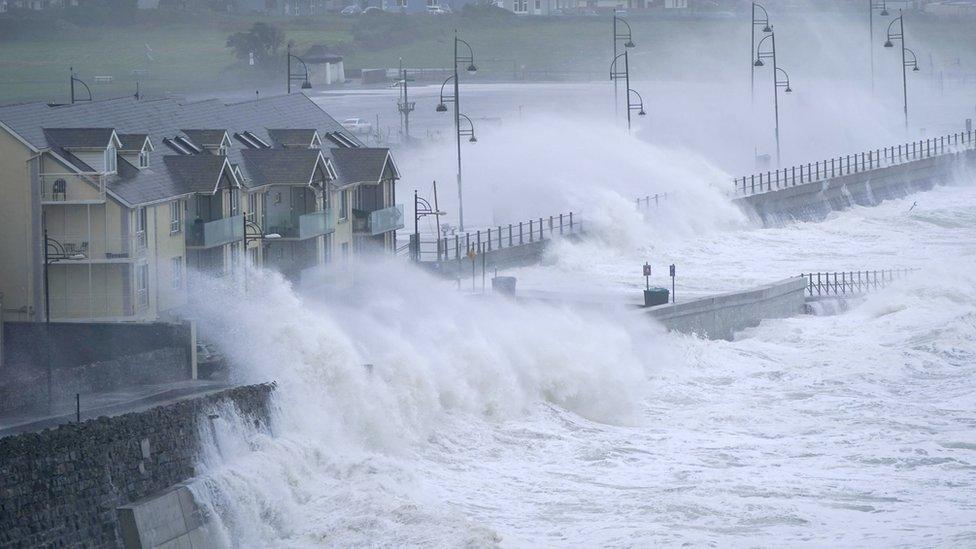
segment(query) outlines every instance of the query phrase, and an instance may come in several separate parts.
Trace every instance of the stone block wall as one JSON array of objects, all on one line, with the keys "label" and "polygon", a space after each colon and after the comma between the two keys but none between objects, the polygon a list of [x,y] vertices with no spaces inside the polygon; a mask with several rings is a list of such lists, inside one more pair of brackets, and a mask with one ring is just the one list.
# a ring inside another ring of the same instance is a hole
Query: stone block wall
[{"label": "stone block wall", "polygon": [[0,438],[0,548],[48,546],[110,548],[122,547],[122,537],[117,509],[191,478],[200,447],[198,420],[222,402],[231,401],[243,414],[267,425],[272,384],[240,387],[139,412],[113,417],[104,417],[40,432]]}]

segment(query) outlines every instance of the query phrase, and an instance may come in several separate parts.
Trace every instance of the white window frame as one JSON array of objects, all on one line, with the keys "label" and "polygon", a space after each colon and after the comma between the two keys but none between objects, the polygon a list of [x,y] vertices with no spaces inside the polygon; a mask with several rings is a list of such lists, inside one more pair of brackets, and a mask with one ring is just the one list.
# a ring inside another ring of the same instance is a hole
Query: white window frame
[{"label": "white window frame", "polygon": [[136,299],[138,308],[141,310],[148,308],[149,304],[149,270],[148,265],[138,265],[136,271]]},{"label": "white window frame", "polygon": [[103,159],[104,163],[104,172],[108,174],[117,173],[117,154],[114,146],[110,146],[106,148]]},{"label": "white window frame", "polygon": [[178,233],[182,231],[183,211],[183,200],[177,200],[177,201],[170,203],[170,234]]},{"label": "white window frame", "polygon": [[143,206],[136,209],[136,236],[138,245],[142,247],[146,247],[147,243],[148,214],[147,207]]},{"label": "white window frame", "polygon": [[183,260],[182,256],[171,258],[171,271],[172,275],[171,284],[173,289],[181,289],[183,285]]},{"label": "white window frame", "polygon": [[514,13],[523,14],[527,13],[528,9],[528,0],[514,0],[513,9]]},{"label": "white window frame", "polygon": [[340,190],[339,193],[340,194],[339,199],[340,204],[339,207],[339,219],[345,221],[348,217],[348,196],[346,190]]},{"label": "white window frame", "polygon": [[138,166],[140,169],[147,168],[149,164],[149,151],[145,149],[140,151],[138,161]]}]

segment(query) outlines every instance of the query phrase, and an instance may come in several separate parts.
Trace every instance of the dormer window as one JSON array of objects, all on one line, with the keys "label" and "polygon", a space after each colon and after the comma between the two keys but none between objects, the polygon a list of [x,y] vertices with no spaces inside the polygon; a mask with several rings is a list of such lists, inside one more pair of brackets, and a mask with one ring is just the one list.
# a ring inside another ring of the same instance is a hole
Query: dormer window
[{"label": "dormer window", "polygon": [[117,172],[117,156],[115,147],[112,145],[106,148],[104,155],[104,172],[108,174],[115,173]]},{"label": "dormer window", "polygon": [[218,155],[221,156],[226,156],[227,154],[227,148],[225,145],[221,145],[218,149]]},{"label": "dormer window", "polygon": [[148,167],[149,163],[149,153],[146,149],[139,152],[138,165],[140,169]]}]

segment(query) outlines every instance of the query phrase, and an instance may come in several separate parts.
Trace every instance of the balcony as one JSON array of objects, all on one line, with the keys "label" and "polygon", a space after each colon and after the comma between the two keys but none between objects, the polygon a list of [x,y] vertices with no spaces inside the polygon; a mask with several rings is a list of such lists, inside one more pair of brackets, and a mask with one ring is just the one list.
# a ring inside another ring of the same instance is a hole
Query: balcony
[{"label": "balcony", "polygon": [[403,204],[397,205],[373,211],[369,213],[368,222],[365,230],[373,236],[404,228],[404,221]]},{"label": "balcony", "polygon": [[105,202],[105,176],[98,173],[46,173],[40,175],[42,204],[100,204]]},{"label": "balcony", "polygon": [[244,236],[244,215],[238,215],[206,222],[200,221],[187,221],[186,246],[193,248],[211,248],[242,240]]},{"label": "balcony", "polygon": [[279,234],[281,238],[303,240],[330,233],[335,230],[335,219],[331,210],[324,210],[300,215],[296,214],[280,217],[267,227],[266,232],[270,234]]},{"label": "balcony", "polygon": [[71,262],[90,263],[124,263],[145,258],[147,253],[146,233],[141,233],[128,237],[105,237],[93,234],[68,234],[55,230],[48,232],[48,238],[53,241],[51,246],[59,246],[67,256],[78,256]]}]

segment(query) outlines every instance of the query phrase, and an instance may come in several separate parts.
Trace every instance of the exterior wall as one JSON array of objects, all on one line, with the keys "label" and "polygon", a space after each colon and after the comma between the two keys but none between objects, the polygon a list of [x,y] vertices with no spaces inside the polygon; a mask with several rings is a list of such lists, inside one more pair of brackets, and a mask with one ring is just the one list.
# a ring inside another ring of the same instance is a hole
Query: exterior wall
[{"label": "exterior wall", "polygon": [[5,130],[0,129],[0,176],[0,261],[0,290],[3,294],[3,317],[8,320],[28,320],[37,309],[31,296],[35,293],[35,278],[32,266],[36,259],[36,251],[32,246],[33,205],[29,164],[32,151]]},{"label": "exterior wall", "polygon": [[165,490],[192,477],[201,446],[200,436],[208,436],[205,414],[219,412],[222,407],[232,406],[242,415],[253,419],[263,429],[267,428],[273,385],[257,385],[236,388],[139,412],[64,425],[57,429],[2,438],[0,444],[0,510],[0,547],[80,546],[99,548],[118,548],[124,545],[119,508]]},{"label": "exterior wall", "polygon": [[[185,222],[186,208],[185,201],[181,199],[154,206],[154,237],[150,244],[150,259],[154,274],[150,291],[157,314],[186,304],[186,283]],[[182,213],[181,222],[175,232],[171,226],[171,207],[177,207]],[[174,280],[173,259],[178,259],[180,267],[180,279]]]},{"label": "exterior wall", "polygon": [[[354,192],[348,188],[341,190],[334,190],[330,192],[330,205],[334,209],[336,218],[336,227],[331,239],[332,247],[330,255],[333,263],[341,263],[353,255],[353,217],[352,213]],[[347,209],[345,218],[340,218],[341,193],[345,193],[347,201]],[[343,247],[345,244],[347,251],[344,256]]]}]

